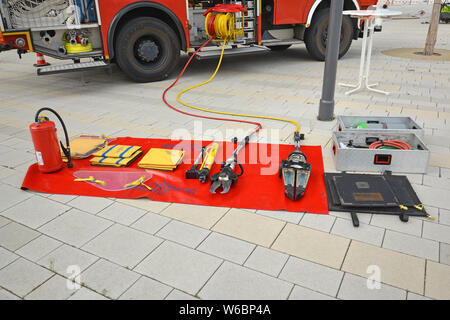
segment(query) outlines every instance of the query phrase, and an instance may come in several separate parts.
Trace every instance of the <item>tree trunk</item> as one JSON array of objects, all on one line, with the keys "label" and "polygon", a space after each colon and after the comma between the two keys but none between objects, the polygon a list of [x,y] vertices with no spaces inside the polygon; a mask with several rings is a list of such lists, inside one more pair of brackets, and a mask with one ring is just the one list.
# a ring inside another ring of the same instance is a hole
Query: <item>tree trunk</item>
[{"label": "tree trunk", "polygon": [[437,35],[439,22],[440,18],[441,2],[441,0],[434,0],[434,3],[428,32],[424,51],[424,55],[430,56],[434,54],[434,50],[437,39]]}]

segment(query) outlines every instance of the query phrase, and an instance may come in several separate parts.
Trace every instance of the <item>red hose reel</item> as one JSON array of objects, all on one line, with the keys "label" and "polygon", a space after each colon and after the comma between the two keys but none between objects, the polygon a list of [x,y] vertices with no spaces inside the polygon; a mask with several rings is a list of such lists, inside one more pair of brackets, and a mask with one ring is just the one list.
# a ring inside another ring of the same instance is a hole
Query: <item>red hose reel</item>
[{"label": "red hose reel", "polygon": [[[229,40],[233,41],[244,33],[244,16],[247,11],[248,10],[241,5],[233,4],[219,4],[214,7],[209,9],[203,14],[206,18],[205,23],[205,27],[207,35],[216,41]],[[240,23],[240,24],[236,29],[236,23]],[[236,14],[242,13],[240,17]]]}]

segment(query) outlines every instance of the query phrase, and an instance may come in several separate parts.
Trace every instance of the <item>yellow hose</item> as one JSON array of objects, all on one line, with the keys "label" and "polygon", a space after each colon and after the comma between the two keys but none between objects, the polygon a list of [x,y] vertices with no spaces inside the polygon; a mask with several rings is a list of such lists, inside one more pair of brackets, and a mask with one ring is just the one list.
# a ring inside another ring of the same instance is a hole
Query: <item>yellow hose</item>
[{"label": "yellow hose", "polygon": [[227,41],[225,39],[223,46],[219,62],[215,71],[211,77],[206,81],[183,90],[177,95],[177,101],[187,107],[201,111],[206,112],[217,114],[228,115],[232,116],[253,118],[262,119],[272,120],[285,122],[293,124],[296,128],[296,132],[300,132],[300,127],[297,121],[281,118],[264,116],[244,114],[231,113],[206,109],[194,106],[187,103],[181,100],[181,96],[185,93],[194,89],[200,87],[209,83],[214,79],[218,72],[222,63],[225,47]]}]

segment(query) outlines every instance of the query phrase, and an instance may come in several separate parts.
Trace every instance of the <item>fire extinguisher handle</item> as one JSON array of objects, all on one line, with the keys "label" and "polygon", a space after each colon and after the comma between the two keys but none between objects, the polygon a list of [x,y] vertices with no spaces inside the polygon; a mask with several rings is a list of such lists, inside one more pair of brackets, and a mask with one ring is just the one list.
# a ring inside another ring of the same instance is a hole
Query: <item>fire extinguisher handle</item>
[{"label": "fire extinguisher handle", "polygon": [[52,113],[57,117],[61,124],[65,135],[66,142],[66,146],[65,148],[61,141],[60,142],[63,152],[67,158],[68,160],[68,167],[71,168],[73,167],[70,149],[69,138],[65,124],[60,115],[54,110],[50,108],[45,107],[38,110],[35,116],[35,121],[37,125],[39,122],[39,117],[40,113],[44,111],[48,111]]}]

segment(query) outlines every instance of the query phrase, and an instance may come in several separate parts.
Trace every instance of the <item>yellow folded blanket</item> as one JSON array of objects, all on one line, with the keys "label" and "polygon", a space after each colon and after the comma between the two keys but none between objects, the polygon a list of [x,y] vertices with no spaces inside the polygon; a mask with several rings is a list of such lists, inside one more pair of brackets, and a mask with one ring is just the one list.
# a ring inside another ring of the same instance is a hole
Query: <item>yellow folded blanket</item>
[{"label": "yellow folded blanket", "polygon": [[140,168],[147,169],[151,169],[168,171],[172,171],[182,162],[184,155],[184,151],[166,149],[152,148],[143,158],[138,165]]},{"label": "yellow folded blanket", "polygon": [[100,157],[95,157],[90,160],[92,166],[96,166],[115,167],[127,167],[142,154],[142,150],[137,150],[131,157],[123,158]]},{"label": "yellow folded blanket", "polygon": [[[74,139],[70,143],[71,155],[73,159],[80,159],[85,158],[92,154],[95,151],[101,148],[104,148],[107,143],[106,139],[97,138],[85,137],[79,137]],[[65,157],[64,155],[63,153],[63,157]]]},{"label": "yellow folded blanket", "polygon": [[140,151],[142,147],[138,146],[116,145],[110,145],[92,154],[96,157],[120,158],[127,158],[132,157],[139,149]]}]

